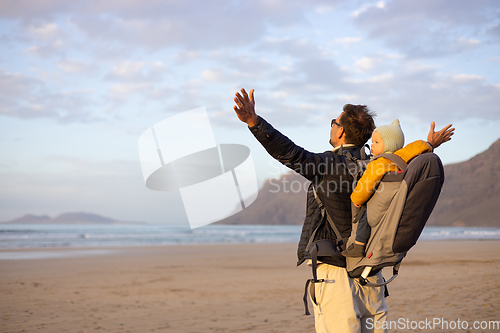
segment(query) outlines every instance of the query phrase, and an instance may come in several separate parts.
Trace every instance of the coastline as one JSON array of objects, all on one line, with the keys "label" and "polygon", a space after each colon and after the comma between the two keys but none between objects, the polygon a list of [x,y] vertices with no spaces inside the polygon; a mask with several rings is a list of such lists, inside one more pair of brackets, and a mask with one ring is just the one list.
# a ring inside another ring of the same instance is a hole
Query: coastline
[{"label": "coastline", "polygon": [[[297,243],[301,236],[302,225],[212,225],[192,230],[187,226],[163,225],[163,224],[143,226],[87,225],[33,225],[20,224],[16,225],[0,225],[0,250],[7,249],[50,249],[54,248],[75,249],[108,248],[166,246],[217,244],[274,244]],[[443,241],[454,240],[495,239],[500,240],[500,228],[484,227],[425,227],[418,241]]]},{"label": "coastline", "polygon": [[[67,252],[87,250],[107,250],[104,254],[39,259],[3,260],[0,277],[2,320],[0,327],[2,331],[15,332],[43,329],[48,332],[89,332],[97,329],[114,332],[141,332],[152,331],[175,332],[314,332],[314,317],[303,315],[302,297],[305,282],[311,275],[310,268],[305,265],[296,268],[296,244],[244,244],[198,245],[83,249],[41,249],[40,252]],[[500,240],[424,241],[417,244],[403,261],[398,278],[389,285],[389,321],[405,320],[416,321],[437,318],[467,321],[500,320],[500,283],[497,276],[500,271]],[[34,251],[30,250],[0,250],[1,253]],[[389,332],[403,332],[414,331],[395,328]],[[441,330],[435,332],[459,332],[459,330]],[[390,268],[383,275],[390,276]]]}]

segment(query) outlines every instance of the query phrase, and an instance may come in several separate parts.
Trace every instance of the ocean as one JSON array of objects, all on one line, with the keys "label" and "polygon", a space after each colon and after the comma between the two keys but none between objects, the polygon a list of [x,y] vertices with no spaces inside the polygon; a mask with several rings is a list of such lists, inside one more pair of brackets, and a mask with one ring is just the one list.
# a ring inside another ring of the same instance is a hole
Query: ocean
[{"label": "ocean", "polygon": [[[0,249],[72,248],[97,248],[120,247],[178,245],[201,244],[237,244],[260,243],[298,243],[302,226],[254,225],[209,225],[192,230],[186,225],[179,226],[158,224],[132,225],[102,225],[24,224],[0,224]],[[425,227],[419,241],[500,239],[500,228],[474,227]]]}]

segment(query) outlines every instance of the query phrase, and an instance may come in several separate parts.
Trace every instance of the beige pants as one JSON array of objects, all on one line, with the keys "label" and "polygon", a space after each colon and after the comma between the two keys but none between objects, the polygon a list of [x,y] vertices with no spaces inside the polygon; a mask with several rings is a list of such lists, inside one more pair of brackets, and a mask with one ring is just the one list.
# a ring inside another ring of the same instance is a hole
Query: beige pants
[{"label": "beige pants", "polygon": [[[322,264],[317,268],[318,279],[326,279],[321,283],[312,284],[312,288],[315,288],[316,303],[313,302],[315,318],[316,333],[377,333],[388,332],[383,328],[387,318],[387,314],[388,310],[385,301],[383,287],[375,287],[361,286],[356,280],[349,277],[345,268],[342,268],[326,264]],[[378,274],[368,278],[368,281],[372,283],[379,283],[384,280],[380,271]]]}]

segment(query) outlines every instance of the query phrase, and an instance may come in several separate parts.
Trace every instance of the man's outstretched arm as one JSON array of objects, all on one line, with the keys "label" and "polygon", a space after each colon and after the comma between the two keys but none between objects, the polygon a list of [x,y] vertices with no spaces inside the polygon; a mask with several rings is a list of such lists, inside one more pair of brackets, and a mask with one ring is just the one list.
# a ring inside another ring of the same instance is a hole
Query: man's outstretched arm
[{"label": "man's outstretched arm", "polygon": [[258,117],[255,111],[254,89],[250,90],[250,97],[242,87],[241,91],[241,95],[238,91],[235,95],[237,96],[234,98],[235,104],[234,109],[238,117],[241,121],[246,123],[250,127],[257,125]]},{"label": "man's outstretched arm", "polygon": [[435,122],[431,122],[431,127],[428,135],[427,140],[432,146],[435,149],[441,145],[441,144],[451,140],[451,136],[453,136],[455,128],[451,128],[452,124],[450,124],[444,127],[444,128],[437,132],[435,132]]},{"label": "man's outstretched arm", "polygon": [[331,158],[330,154],[323,153],[321,154],[312,153],[297,145],[291,140],[273,127],[266,121],[255,113],[254,89],[251,89],[249,96],[243,88],[241,91],[236,93],[234,110],[240,120],[248,125],[251,132],[271,156],[289,168],[295,171],[311,181],[317,177],[324,176],[327,172],[321,169],[326,167],[325,158]]}]

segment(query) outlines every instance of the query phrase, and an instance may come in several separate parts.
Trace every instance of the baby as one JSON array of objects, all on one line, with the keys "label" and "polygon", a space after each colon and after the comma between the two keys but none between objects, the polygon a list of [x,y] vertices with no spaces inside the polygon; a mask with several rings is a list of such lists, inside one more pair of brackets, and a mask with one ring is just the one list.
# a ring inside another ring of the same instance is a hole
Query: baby
[{"label": "baby", "polygon": [[[411,143],[404,147],[404,137],[398,118],[389,125],[385,125],[376,128],[372,134],[372,139],[371,152],[374,158],[381,154],[392,153],[400,157],[406,162],[419,155],[426,152],[432,152],[433,148],[428,142],[420,140]],[[377,185],[387,172],[399,171],[399,168],[387,158],[381,157],[372,161],[368,164],[365,172],[357,184],[351,196],[351,199],[355,206],[360,207],[367,202],[375,190]],[[351,244],[342,254],[347,257],[361,257],[365,256],[365,246],[370,236],[371,230],[366,217],[366,212],[360,220],[356,232],[355,243]]]}]

